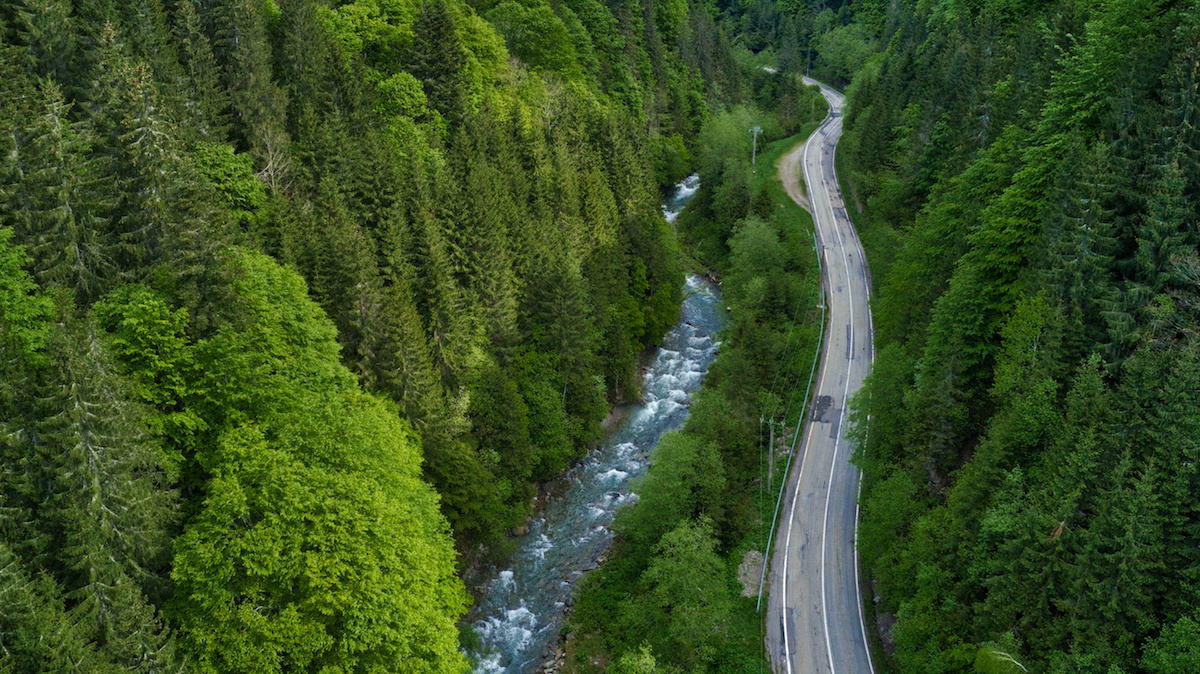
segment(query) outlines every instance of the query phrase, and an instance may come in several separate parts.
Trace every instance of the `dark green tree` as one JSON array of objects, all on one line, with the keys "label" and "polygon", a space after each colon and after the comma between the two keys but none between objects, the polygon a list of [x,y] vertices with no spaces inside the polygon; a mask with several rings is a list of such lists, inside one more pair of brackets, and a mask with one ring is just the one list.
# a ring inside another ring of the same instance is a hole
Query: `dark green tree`
[{"label": "dark green tree", "polygon": [[179,0],[175,8],[173,34],[180,46],[181,61],[186,78],[185,93],[183,107],[184,119],[193,129],[199,139],[210,141],[220,141],[226,136],[228,123],[226,112],[228,97],[226,90],[220,87],[220,72],[210,41],[204,30],[200,15],[192,0]]},{"label": "dark green tree", "polygon": [[72,15],[72,3],[68,0],[23,0],[15,10],[18,35],[27,48],[24,54],[27,66],[33,74],[61,82],[77,82],[77,73],[72,71],[76,54],[78,34]]},{"label": "dark green tree", "polygon": [[429,104],[451,123],[459,123],[467,111],[467,106],[463,72],[466,65],[466,54],[459,40],[453,17],[445,0],[425,0],[412,26],[413,42],[406,60],[406,69],[420,81]]},{"label": "dark green tree", "polygon": [[108,222],[113,204],[104,193],[113,176],[105,170],[104,161],[93,154],[95,141],[86,122],[74,124],[69,119],[72,105],[66,102],[58,86],[48,79],[42,86],[41,101],[27,128],[21,130],[15,154],[15,168],[22,178],[10,195],[10,218],[20,241],[26,244],[35,261],[34,274],[42,284],[68,288],[83,307],[95,300],[111,282],[115,271],[117,248]]}]

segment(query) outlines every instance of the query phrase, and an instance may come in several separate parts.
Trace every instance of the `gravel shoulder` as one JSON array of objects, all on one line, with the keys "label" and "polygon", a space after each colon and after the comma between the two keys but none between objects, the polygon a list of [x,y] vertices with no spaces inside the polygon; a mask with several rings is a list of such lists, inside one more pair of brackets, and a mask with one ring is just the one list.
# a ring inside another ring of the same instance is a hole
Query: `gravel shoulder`
[{"label": "gravel shoulder", "polygon": [[798,205],[811,214],[812,210],[807,195],[807,191],[800,166],[805,146],[805,142],[800,142],[787,152],[782,155],[777,162],[778,175],[787,193]]}]

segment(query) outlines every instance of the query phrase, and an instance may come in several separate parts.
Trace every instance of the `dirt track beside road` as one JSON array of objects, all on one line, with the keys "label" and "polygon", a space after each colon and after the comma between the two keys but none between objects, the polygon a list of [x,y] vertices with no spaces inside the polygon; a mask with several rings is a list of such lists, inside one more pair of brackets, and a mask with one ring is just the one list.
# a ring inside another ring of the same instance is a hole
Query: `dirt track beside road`
[{"label": "dirt track beside road", "polygon": [[812,210],[807,197],[806,188],[800,168],[800,162],[804,151],[805,143],[801,142],[780,157],[776,164],[779,177],[788,195],[800,206],[811,214]]}]

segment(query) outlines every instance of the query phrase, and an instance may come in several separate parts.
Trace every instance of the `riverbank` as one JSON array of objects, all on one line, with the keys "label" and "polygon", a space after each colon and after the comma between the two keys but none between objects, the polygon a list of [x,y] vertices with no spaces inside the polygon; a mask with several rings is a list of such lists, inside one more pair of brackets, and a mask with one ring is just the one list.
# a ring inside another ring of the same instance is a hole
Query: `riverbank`
[{"label": "riverbank", "polygon": [[[630,491],[630,481],[646,470],[649,456],[662,433],[682,426],[689,410],[691,396],[717,352],[716,332],[724,322],[723,307],[716,284],[697,274],[686,278],[678,323],[664,336],[663,343],[638,355],[638,371],[641,375],[640,399],[612,406],[603,424],[604,440],[563,474],[538,486],[532,515],[508,542],[513,547],[502,563],[476,563],[463,575],[477,600],[463,627],[463,642],[478,672],[521,674],[535,670],[544,661],[561,664],[564,659],[558,629],[571,609],[575,580],[603,562],[613,536],[608,528],[618,507],[637,499]],[[664,204],[664,216],[671,222],[696,192],[699,179],[694,175],[684,179]]]},{"label": "riverbank", "polygon": [[722,300],[716,289],[698,277],[690,276],[679,323],[668,333],[643,379],[644,402],[635,407],[599,448],[565,474],[562,493],[546,501],[542,515],[532,521],[528,532],[517,539],[516,549],[504,566],[492,567],[475,586],[477,602],[469,614],[470,624],[479,637],[472,651],[477,671],[522,674],[535,669],[547,645],[556,639],[577,580],[599,564],[612,541],[611,524],[619,507],[638,500],[630,491],[630,482],[646,470],[648,457],[664,433],[682,426],[690,411],[691,397],[718,351],[715,335],[724,321]]},{"label": "riverbank", "polygon": [[[774,168],[780,155],[811,132],[815,122],[793,137],[760,144],[755,173],[748,160],[721,159],[724,169],[713,185],[704,180],[692,206],[675,222],[682,239],[704,243],[690,251],[720,275],[729,321],[719,355],[694,402],[690,419],[681,431],[663,438],[648,475],[639,483],[640,504],[620,513],[615,526],[620,534],[607,563],[583,579],[568,630],[563,673],[598,674],[617,661],[655,661],[689,670],[768,671],[761,649],[761,620],[756,611],[757,577],[749,584],[755,554],[764,551],[776,489],[782,480],[793,428],[803,409],[803,382],[795,382],[808,374],[819,333],[820,280],[814,252],[811,218],[788,198]],[[733,135],[754,123],[741,118],[717,121]],[[729,193],[747,193],[749,204],[722,200]],[[730,204],[741,209],[728,221]]]}]

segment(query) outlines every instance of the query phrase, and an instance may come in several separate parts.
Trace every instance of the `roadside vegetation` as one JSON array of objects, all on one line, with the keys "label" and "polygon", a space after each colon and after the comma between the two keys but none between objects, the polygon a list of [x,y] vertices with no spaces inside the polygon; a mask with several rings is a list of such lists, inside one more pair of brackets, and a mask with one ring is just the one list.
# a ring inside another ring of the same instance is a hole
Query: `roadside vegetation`
[{"label": "roadside vegetation", "polygon": [[[826,104],[815,88],[776,83],[772,86],[794,86],[785,109],[802,111],[793,118],[744,105],[713,116],[702,128],[697,149],[701,188],[676,223],[690,252],[721,279],[721,291],[730,310],[717,359],[691,405],[691,416],[682,430],[665,435],[652,455],[649,471],[635,487],[640,501],[619,513],[615,526],[619,536],[606,563],[583,580],[569,626],[573,651],[572,671],[634,673],[685,671],[748,672],[767,666],[762,658],[761,617],[755,613],[759,566],[751,569],[750,596],[746,596],[737,575],[748,551],[764,552],[776,491],[781,482],[791,430],[802,413],[804,384],[811,365],[819,329],[820,284],[810,217],[787,197],[774,169],[779,156],[807,136],[826,113]],[[751,127],[762,126],[756,174],[751,171]],[[775,423],[776,448],[770,448],[770,419]],[[764,104],[782,99],[764,95]]]}]

